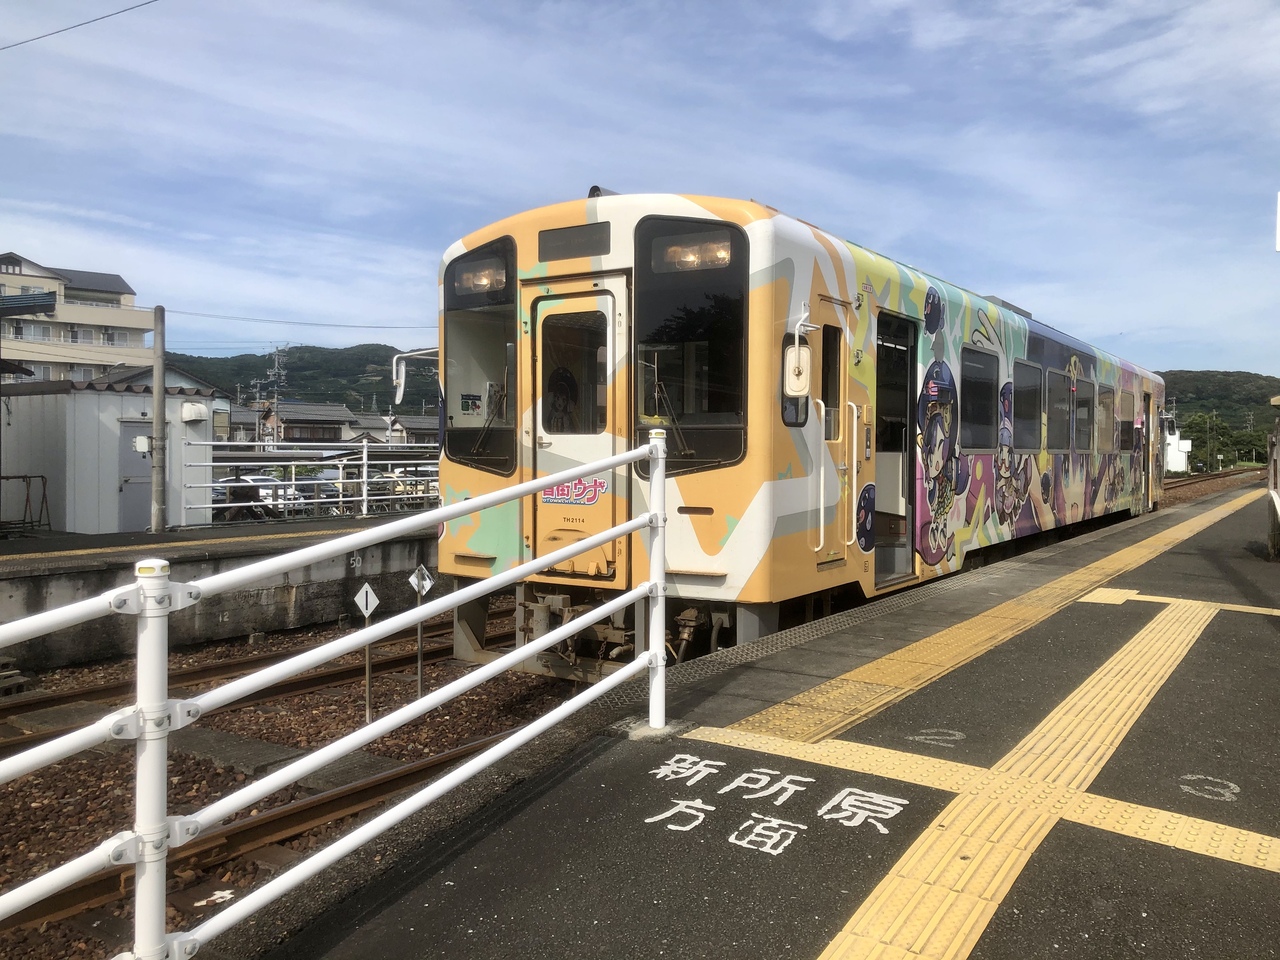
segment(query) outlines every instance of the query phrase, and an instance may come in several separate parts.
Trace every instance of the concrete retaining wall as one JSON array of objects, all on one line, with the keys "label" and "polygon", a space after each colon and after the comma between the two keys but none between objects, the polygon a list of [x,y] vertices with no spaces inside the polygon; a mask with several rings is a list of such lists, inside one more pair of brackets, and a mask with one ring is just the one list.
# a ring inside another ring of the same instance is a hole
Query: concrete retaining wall
[{"label": "concrete retaining wall", "polygon": [[[244,636],[255,631],[274,631],[336,621],[345,613],[357,627],[364,621],[353,599],[367,581],[380,601],[374,615],[375,622],[413,606],[416,598],[407,578],[421,562],[435,574],[437,541],[432,536],[381,544],[265,580],[248,588],[208,598],[170,617],[170,649]],[[23,670],[47,669],[133,655],[136,641],[135,617],[110,614],[105,617],[5,649]],[[117,565],[97,565],[0,580],[0,622],[7,622],[96,595],[133,581],[133,562]],[[188,582],[240,567],[269,554],[174,559],[157,550],[152,556],[170,560],[172,580]],[[433,598],[447,588],[438,583],[429,596]]]}]

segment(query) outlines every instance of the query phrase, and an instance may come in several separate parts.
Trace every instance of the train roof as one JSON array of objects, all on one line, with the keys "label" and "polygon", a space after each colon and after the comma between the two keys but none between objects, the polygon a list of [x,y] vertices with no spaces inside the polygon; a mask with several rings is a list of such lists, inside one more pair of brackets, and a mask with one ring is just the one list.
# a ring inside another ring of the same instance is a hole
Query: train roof
[{"label": "train roof", "polygon": [[[850,240],[825,228],[786,213],[761,201],[692,194],[654,193],[616,193],[593,186],[587,198],[566,201],[520,212],[484,227],[450,246],[441,265],[459,254],[506,232],[519,232],[531,218],[559,216],[588,221],[596,219],[597,206],[630,205],[647,202],[667,208],[695,208],[743,225],[784,218],[850,248],[887,261],[926,284],[948,290],[950,298],[967,298],[996,315],[1005,323],[1026,323],[1029,332],[1139,374],[1159,383],[1164,381],[1153,372],[1034,318],[1031,313],[996,296],[984,296],[914,266]],[[680,216],[679,210],[664,211]]]}]

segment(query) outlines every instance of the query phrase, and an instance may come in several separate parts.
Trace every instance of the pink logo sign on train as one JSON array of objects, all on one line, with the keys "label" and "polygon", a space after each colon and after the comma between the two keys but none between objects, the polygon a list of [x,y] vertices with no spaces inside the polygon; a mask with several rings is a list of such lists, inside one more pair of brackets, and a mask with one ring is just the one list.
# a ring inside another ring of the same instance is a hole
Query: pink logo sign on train
[{"label": "pink logo sign on train", "polygon": [[594,505],[599,499],[601,494],[607,490],[608,482],[601,478],[591,478],[589,479],[576,479],[568,483],[546,488],[542,492],[542,501],[547,504]]}]

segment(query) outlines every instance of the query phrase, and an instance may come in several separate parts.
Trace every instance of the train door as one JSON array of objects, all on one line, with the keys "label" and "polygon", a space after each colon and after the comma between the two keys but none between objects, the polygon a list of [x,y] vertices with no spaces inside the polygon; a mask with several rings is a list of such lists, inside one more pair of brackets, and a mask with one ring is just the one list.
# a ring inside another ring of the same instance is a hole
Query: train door
[{"label": "train door", "polygon": [[[616,276],[553,284],[539,283],[540,296],[531,305],[535,332],[533,422],[535,476],[544,476],[622,452],[622,415],[628,395],[620,353],[626,353],[628,299],[626,277]],[[629,485],[624,468],[549,488],[534,496],[531,537],[536,558],[620,523],[627,511]],[[554,572],[610,583],[624,580],[626,555],[616,541],[559,565]]]},{"label": "train door", "polygon": [[817,538],[813,545],[818,565],[845,560],[854,540],[856,489],[855,432],[856,409],[847,398],[848,358],[845,335],[846,326],[852,314],[847,303],[820,297],[811,318],[815,333],[811,341],[817,348],[813,362],[818,378],[818,398],[814,405],[821,419],[825,452],[834,466],[834,475],[826,469],[826,457],[821,458],[816,470],[818,482],[815,495],[819,514]]},{"label": "train door", "polygon": [[914,565],[912,541],[915,455],[913,412],[916,373],[915,352],[915,325],[903,318],[890,316],[882,312],[877,321],[877,349],[875,417],[875,448],[876,452],[874,516],[875,553],[875,575],[877,586],[914,575]]}]

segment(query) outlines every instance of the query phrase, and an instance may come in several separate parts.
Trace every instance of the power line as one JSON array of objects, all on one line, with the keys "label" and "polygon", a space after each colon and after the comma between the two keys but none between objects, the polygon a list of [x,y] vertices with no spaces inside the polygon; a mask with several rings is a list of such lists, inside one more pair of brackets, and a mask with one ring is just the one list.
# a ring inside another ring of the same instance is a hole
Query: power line
[{"label": "power line", "polygon": [[351,328],[374,329],[407,329],[420,330],[435,324],[386,325],[365,323],[352,324],[330,323],[317,323],[309,321],[295,321],[239,316],[221,315],[172,309],[167,309],[166,313],[204,318],[250,322],[278,325],[303,326],[317,328]]},{"label": "power line", "polygon": [[49,37],[110,18],[153,3],[158,0],[143,0],[145,1],[114,12],[44,34],[0,47],[0,51],[6,50]]}]

